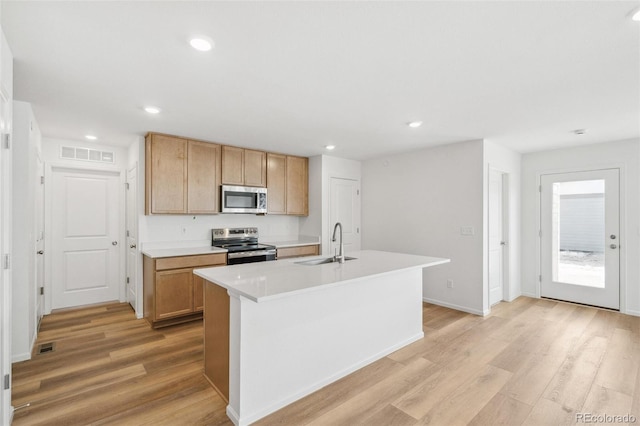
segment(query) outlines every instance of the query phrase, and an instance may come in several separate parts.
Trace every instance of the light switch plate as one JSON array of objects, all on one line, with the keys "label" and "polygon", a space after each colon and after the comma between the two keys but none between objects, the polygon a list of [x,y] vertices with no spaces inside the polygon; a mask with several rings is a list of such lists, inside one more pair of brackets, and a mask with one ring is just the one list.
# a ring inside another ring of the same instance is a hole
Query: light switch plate
[{"label": "light switch plate", "polygon": [[472,236],[475,234],[474,229],[473,227],[469,226],[464,226],[460,228],[460,234],[463,236]]}]

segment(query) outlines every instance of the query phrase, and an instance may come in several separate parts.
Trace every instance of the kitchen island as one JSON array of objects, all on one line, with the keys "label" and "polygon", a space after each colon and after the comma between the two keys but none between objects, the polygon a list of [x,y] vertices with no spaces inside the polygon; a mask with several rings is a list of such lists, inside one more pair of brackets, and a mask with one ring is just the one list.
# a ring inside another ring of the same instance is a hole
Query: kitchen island
[{"label": "kitchen island", "polygon": [[236,425],[247,425],[309,394],[422,337],[422,268],[448,263],[448,259],[375,251],[349,252],[354,259],[341,263],[312,264],[320,258],[290,259],[214,268],[197,269],[193,272],[205,280],[205,375],[220,394],[228,401],[227,414]]}]

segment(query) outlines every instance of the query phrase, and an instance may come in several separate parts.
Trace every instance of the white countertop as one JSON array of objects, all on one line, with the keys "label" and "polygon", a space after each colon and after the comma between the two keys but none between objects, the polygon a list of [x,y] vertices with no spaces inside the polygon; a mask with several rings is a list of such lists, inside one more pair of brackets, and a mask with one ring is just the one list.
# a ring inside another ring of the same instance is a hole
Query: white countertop
[{"label": "white countertop", "polygon": [[268,244],[276,246],[276,248],[282,248],[302,246],[309,245],[320,245],[320,238],[318,237],[299,235],[301,236],[276,237],[272,237],[260,238],[260,243]]},{"label": "white countertop", "polygon": [[151,258],[159,258],[181,256],[199,255],[206,254],[227,253],[228,250],[210,246],[204,246],[200,247],[187,247],[165,248],[145,249],[141,250],[143,254]]},{"label": "white countertop", "polygon": [[297,264],[296,262],[322,258],[323,256],[307,257],[220,267],[196,269],[195,274],[226,289],[232,294],[243,296],[256,302],[260,302],[321,289],[329,286],[342,285],[348,282],[408,269],[428,267],[450,262],[449,259],[369,250],[364,251],[350,252],[346,255],[357,259],[347,261],[343,264],[333,263],[309,266]]}]

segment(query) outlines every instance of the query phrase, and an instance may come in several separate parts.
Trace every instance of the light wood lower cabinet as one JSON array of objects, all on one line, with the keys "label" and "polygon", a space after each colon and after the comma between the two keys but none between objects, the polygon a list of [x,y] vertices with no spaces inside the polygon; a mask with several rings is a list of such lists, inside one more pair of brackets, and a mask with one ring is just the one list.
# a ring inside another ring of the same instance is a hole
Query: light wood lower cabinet
[{"label": "light wood lower cabinet", "polygon": [[277,258],[280,259],[307,256],[313,256],[319,254],[319,244],[309,245],[292,247],[278,248],[277,251]]},{"label": "light wood lower cabinet", "polygon": [[200,268],[226,265],[226,253],[162,258],[155,259],[144,255],[143,273],[144,289],[144,316],[154,328],[188,321],[201,318],[203,309],[203,297],[204,280],[193,274],[193,269]]}]

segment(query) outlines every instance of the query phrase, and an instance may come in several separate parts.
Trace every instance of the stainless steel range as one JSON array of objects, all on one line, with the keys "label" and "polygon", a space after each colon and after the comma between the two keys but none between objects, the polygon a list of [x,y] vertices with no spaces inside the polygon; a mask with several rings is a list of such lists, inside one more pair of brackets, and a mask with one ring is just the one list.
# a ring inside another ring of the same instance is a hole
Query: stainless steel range
[{"label": "stainless steel range", "polygon": [[228,251],[227,262],[228,265],[266,261],[271,260],[276,260],[276,247],[271,245],[262,244],[258,243],[258,229],[254,227],[249,228],[220,228],[212,230],[212,246],[226,249]]}]

